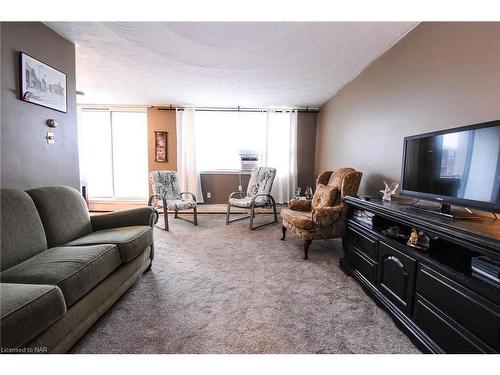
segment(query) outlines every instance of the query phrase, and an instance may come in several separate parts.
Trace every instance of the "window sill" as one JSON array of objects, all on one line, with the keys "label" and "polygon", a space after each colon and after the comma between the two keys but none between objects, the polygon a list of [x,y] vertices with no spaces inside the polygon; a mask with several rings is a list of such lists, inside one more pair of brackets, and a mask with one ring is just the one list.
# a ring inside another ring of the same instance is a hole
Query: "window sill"
[{"label": "window sill", "polygon": [[139,203],[147,201],[148,198],[100,198],[90,197],[88,198],[90,202],[103,203]]},{"label": "window sill", "polygon": [[89,210],[96,212],[106,212],[115,211],[132,208],[143,207],[147,205],[147,200],[135,199],[136,200],[128,199],[122,199],[100,198],[90,198],[89,201]]},{"label": "window sill", "polygon": [[200,175],[216,175],[235,174],[250,175],[252,171],[248,170],[211,170],[209,171],[200,171]]}]

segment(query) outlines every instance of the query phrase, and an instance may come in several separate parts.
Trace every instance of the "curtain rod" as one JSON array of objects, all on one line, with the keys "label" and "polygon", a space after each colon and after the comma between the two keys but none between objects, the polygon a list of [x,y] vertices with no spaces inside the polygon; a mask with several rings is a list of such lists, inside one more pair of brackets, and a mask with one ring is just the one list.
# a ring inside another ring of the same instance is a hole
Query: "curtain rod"
[{"label": "curtain rod", "polygon": [[[259,108],[243,107],[237,106],[239,107],[204,107],[194,108],[198,111],[207,111],[230,112],[264,112],[273,108]],[[307,107],[305,108],[300,108],[280,109],[272,109],[276,112],[284,112],[294,110],[298,112],[305,113],[318,113],[320,109],[313,107],[314,108]],[[177,107],[171,105],[167,107],[163,106],[150,106],[155,107],[159,110],[175,111],[176,110],[184,110],[192,107]]]}]

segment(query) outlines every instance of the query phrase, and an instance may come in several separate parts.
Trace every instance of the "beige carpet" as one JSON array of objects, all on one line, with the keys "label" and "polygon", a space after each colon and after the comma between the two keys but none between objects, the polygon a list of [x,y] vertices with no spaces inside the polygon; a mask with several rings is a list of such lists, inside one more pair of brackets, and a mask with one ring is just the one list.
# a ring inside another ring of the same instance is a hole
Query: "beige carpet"
[{"label": "beige carpet", "polygon": [[[355,281],[344,275],[337,265],[341,253],[340,240],[314,242],[310,249],[310,261],[302,261],[302,242],[291,233],[285,242],[279,240],[281,232],[279,223],[249,232],[246,221],[237,222],[228,226],[224,224],[224,215],[200,215],[198,228],[185,221],[171,219],[171,232],[155,229],[156,256],[152,271],[144,275],[97,323],[71,350],[75,353],[418,353],[417,349],[396,327],[390,317],[369,298]],[[257,215],[256,222],[269,219],[270,215]]]}]

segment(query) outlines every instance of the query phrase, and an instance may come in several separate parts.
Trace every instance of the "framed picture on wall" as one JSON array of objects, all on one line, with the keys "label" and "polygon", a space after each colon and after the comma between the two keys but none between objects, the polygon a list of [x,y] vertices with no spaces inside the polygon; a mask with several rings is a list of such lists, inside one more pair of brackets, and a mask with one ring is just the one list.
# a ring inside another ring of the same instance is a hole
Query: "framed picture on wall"
[{"label": "framed picture on wall", "polygon": [[156,131],[154,132],[155,136],[155,161],[158,162],[167,162],[168,160],[167,143],[168,137],[168,133],[163,131]]},{"label": "framed picture on wall", "polygon": [[20,51],[19,57],[20,63],[19,67],[20,73],[20,99],[24,101],[42,106],[66,113],[67,111],[67,78],[66,74]]}]

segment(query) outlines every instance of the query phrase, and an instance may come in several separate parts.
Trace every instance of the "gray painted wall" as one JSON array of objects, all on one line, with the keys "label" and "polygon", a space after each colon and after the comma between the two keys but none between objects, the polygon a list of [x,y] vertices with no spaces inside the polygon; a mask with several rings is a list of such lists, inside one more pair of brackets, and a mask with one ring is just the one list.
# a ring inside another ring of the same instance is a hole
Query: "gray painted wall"
[{"label": "gray painted wall", "polygon": [[377,194],[382,187],[383,179],[399,181],[402,155],[402,144],[404,136],[493,120],[500,119],[500,23],[422,23],[353,80],[321,108],[318,123],[316,154],[316,172],[350,165],[364,173],[359,194]]},{"label": "gray painted wall", "polygon": [[[1,22],[1,29],[1,187],[28,189],[34,187],[59,184],[79,188],[79,173],[76,108],[75,67],[75,46],[63,38],[46,26],[39,22],[19,23]],[[63,113],[19,100],[19,51],[22,51],[42,61],[67,74],[68,113]],[[54,119],[60,124],[55,130],[55,144],[46,144],[45,133],[49,128],[45,125],[46,119]]]}]

